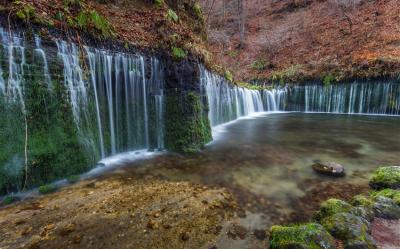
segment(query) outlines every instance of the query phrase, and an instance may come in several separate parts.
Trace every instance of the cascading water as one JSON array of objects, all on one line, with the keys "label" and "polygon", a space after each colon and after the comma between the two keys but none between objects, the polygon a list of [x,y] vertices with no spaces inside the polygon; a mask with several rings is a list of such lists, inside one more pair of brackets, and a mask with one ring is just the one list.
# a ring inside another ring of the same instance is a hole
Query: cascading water
[{"label": "cascading water", "polygon": [[242,116],[246,116],[255,112],[267,111],[269,112],[282,111],[316,112],[335,113],[362,114],[400,115],[400,84],[391,82],[348,83],[325,86],[321,85],[287,86],[282,88],[258,91],[250,90],[234,86],[221,77],[212,74],[201,68],[201,81],[207,95],[210,109],[209,116],[212,126],[228,122]]},{"label": "cascading water", "polygon": [[[87,47],[81,48],[75,44],[63,41],[54,41],[58,51],[55,55],[53,49],[45,51],[38,36],[34,41],[27,41],[22,34],[8,32],[0,28],[1,43],[0,52],[0,145],[0,192],[9,192],[9,189],[20,189],[26,171],[30,174],[28,185],[34,185],[86,171],[99,159],[122,152],[140,150],[163,150],[165,132],[164,123],[165,109],[164,86],[164,68],[156,58],[145,58],[139,55],[121,53]],[[29,169],[25,170],[27,164]]]},{"label": "cascading water", "polygon": [[285,96],[285,106],[282,110],[292,111],[315,112],[341,113],[356,114],[375,114],[400,115],[400,84],[390,82],[376,83],[359,83],[355,82],[348,84],[341,84],[325,86],[320,85],[298,86],[287,88]]},{"label": "cascading water", "polygon": [[277,111],[281,111],[283,110],[285,106],[285,102],[287,93],[287,88],[284,88],[280,89],[262,90],[262,96],[265,110],[271,112]]},{"label": "cascading water", "polygon": [[100,150],[103,156],[112,155],[119,152],[131,150],[146,149],[163,149],[164,131],[163,123],[164,117],[163,76],[163,69],[159,61],[153,58],[149,59],[151,74],[150,79],[146,79],[145,61],[143,57],[123,54],[119,53],[114,54],[109,52],[90,48],[86,48],[90,71],[90,85],[92,85],[96,116]]},{"label": "cascading water", "polygon": [[247,116],[256,112],[260,112],[264,111],[264,108],[260,92],[256,90],[251,90],[231,85],[223,78],[215,74],[210,73],[202,67],[200,67],[200,79],[202,88],[207,96],[209,107],[209,117],[211,126],[214,126],[225,123],[243,116]]}]

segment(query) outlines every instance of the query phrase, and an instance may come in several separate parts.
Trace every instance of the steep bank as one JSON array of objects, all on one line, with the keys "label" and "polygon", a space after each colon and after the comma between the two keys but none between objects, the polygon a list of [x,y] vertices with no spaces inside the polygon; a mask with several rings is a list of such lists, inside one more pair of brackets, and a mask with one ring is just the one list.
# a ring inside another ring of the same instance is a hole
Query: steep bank
[{"label": "steep bank", "polygon": [[190,55],[200,57],[206,54],[203,44],[206,37],[205,33],[201,8],[193,1],[188,0],[172,1],[157,0],[111,1],[76,1],[72,0],[64,1],[58,0],[50,2],[46,1],[33,1],[23,0],[21,1],[2,1],[0,7],[1,14],[5,20],[3,24],[7,29],[14,30],[22,27],[34,28],[37,33],[44,37],[51,36],[61,36],[64,40],[73,41],[80,44],[90,45],[89,37],[99,46],[106,41],[110,49],[119,45],[118,51],[122,52],[121,47],[126,49],[133,47],[137,50],[149,52],[162,52],[178,58]]},{"label": "steep bank", "polygon": [[398,1],[394,0],[355,1],[315,0],[285,0],[281,1],[267,0],[263,1],[255,0],[225,0],[209,1],[202,1],[206,16],[209,38],[209,48],[215,56],[217,62],[230,70],[237,80],[276,81],[293,81],[297,82],[309,79],[316,79],[329,83],[349,78],[360,78],[364,79],[382,77],[398,78],[399,74],[400,40]]}]

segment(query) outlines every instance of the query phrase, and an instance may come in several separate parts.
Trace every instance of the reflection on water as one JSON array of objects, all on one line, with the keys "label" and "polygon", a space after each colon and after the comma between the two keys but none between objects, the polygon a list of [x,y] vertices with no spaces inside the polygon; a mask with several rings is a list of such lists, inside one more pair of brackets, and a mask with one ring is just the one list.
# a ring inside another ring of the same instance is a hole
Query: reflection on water
[{"label": "reflection on water", "polygon": [[[289,215],[296,211],[306,213],[322,200],[331,196],[345,196],[366,190],[369,172],[381,165],[400,165],[400,117],[351,115],[281,113],[279,114],[267,114],[248,119],[243,119],[225,126],[214,142],[207,146],[203,152],[189,156],[169,155],[161,156],[146,162],[137,162],[141,167],[130,167],[129,170],[163,177],[173,180],[187,180],[207,184],[227,187],[235,194],[244,208],[253,212],[264,212],[271,221]],[[347,175],[343,178],[332,178],[318,175],[312,171],[311,166],[314,160],[334,161],[345,166]]]}]

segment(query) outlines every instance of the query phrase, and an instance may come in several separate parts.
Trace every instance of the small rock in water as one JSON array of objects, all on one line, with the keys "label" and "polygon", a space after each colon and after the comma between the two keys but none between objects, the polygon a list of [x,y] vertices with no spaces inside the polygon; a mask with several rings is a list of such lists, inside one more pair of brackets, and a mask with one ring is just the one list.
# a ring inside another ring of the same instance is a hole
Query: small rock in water
[{"label": "small rock in water", "polygon": [[332,176],[340,177],[345,175],[344,167],[341,165],[337,163],[333,162],[323,163],[325,162],[315,162],[312,166],[313,170],[321,174]]}]

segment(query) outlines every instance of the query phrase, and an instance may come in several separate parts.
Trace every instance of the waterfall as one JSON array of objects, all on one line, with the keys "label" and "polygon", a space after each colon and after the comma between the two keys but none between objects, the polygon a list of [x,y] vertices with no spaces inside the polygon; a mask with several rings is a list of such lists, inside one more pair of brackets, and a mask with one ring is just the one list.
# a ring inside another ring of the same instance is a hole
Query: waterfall
[{"label": "waterfall", "polygon": [[223,78],[209,72],[200,65],[200,71],[201,85],[204,93],[207,97],[209,105],[209,118],[212,126],[214,126],[225,123],[243,116],[247,116],[257,112],[291,111],[358,114],[373,114],[400,115],[400,84],[391,82],[345,83],[326,86],[322,85],[288,86],[281,88],[258,91],[242,88],[229,83]]},{"label": "waterfall", "polygon": [[[90,83],[85,84],[92,89],[92,96],[88,97],[94,99],[94,109],[96,120],[98,142],[101,153],[103,157],[125,151],[147,149],[163,149],[164,131],[164,113],[163,68],[158,60],[154,58],[150,58],[149,67],[151,75],[149,79],[145,78],[147,73],[145,58],[141,56],[118,53],[86,47],[85,50],[89,63],[89,67]],[[149,111],[154,109],[154,113]],[[149,138],[154,136],[154,140]]]},{"label": "waterfall", "polygon": [[264,107],[265,110],[270,112],[277,111],[282,111],[285,107],[285,100],[287,93],[287,88],[284,88],[280,89],[274,89],[266,90],[266,89],[262,91],[262,95],[263,99]]},{"label": "waterfall", "polygon": [[204,67],[200,66],[200,81],[203,92],[207,97],[209,105],[209,119],[212,126],[214,126],[225,123],[243,116],[247,116],[257,112],[261,112],[264,111],[264,107],[260,91],[247,89],[230,84],[223,78],[204,69]]},{"label": "waterfall", "polygon": [[[0,28],[0,32],[2,47],[3,51],[2,51],[1,61],[2,65],[0,81],[0,88],[7,102],[12,102],[20,105],[22,112],[25,112],[24,93],[24,68],[26,65],[25,48],[23,43],[24,41],[19,35],[15,36],[7,32],[2,28]],[[3,68],[7,70],[7,75],[3,72]]]},{"label": "waterfall", "polygon": [[280,110],[291,111],[314,112],[361,114],[377,114],[400,115],[400,84],[391,82],[385,82],[379,83],[377,82],[363,83],[353,82],[355,83],[329,85],[329,86],[318,85],[298,86],[290,87],[286,88],[285,99],[285,106]]},{"label": "waterfall", "polygon": [[165,124],[164,65],[156,58],[79,46],[73,43],[61,40],[47,41],[44,47],[39,37],[35,36],[31,39],[18,32],[10,33],[0,27],[0,145],[0,193],[21,188],[26,165],[23,159],[27,158],[28,172],[36,182],[46,182],[86,171],[100,159],[119,153],[138,150],[143,151],[164,150]]}]

